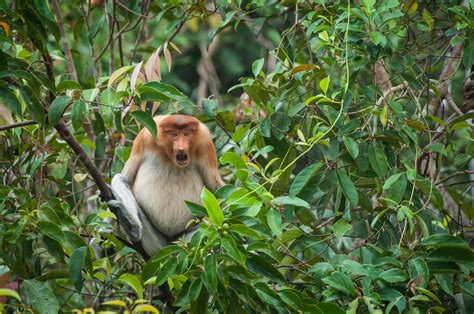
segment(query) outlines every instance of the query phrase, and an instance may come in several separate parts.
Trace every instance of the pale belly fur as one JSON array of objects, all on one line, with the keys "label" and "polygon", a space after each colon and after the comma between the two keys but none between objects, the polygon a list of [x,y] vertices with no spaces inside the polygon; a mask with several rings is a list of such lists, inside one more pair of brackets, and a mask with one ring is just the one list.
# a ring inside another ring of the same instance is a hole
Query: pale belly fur
[{"label": "pale belly fur", "polygon": [[189,201],[200,204],[200,194],[204,185],[197,168],[191,165],[183,169],[173,167],[166,170],[162,167],[158,166],[156,159],[150,157],[142,163],[138,171],[133,188],[133,192],[139,205],[156,228],[168,237],[174,236],[184,231],[187,224],[193,217],[187,209],[185,201]]}]

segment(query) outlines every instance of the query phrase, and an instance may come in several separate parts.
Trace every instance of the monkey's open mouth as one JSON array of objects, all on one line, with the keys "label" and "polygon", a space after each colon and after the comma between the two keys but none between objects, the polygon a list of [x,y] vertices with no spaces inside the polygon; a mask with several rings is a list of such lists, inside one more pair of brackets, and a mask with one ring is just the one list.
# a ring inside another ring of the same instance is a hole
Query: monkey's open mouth
[{"label": "monkey's open mouth", "polygon": [[183,164],[187,162],[188,159],[187,154],[177,154],[176,156],[176,160],[179,164]]}]

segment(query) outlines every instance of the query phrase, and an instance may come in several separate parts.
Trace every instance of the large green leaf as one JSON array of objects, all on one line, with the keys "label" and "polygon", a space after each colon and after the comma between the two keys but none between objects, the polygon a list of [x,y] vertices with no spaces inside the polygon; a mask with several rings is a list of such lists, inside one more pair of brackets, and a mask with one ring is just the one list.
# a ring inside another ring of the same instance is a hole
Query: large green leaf
[{"label": "large green leaf", "polygon": [[206,208],[207,212],[212,223],[213,223],[218,226],[222,226],[224,219],[223,211],[222,210],[217,199],[215,197],[206,187],[204,187],[201,194],[201,199]]},{"label": "large green leaf", "polygon": [[29,304],[37,311],[42,314],[58,313],[60,308],[59,307],[59,303],[56,297],[49,287],[44,283],[33,279],[31,280],[23,280],[22,285],[23,289],[27,297]]},{"label": "large green leaf", "polygon": [[337,177],[339,185],[339,186],[344,194],[351,204],[352,207],[356,207],[358,204],[359,200],[358,193],[354,184],[347,175],[344,169],[338,169],[337,172]]},{"label": "large green leaf", "polygon": [[145,126],[150,132],[155,139],[157,138],[157,128],[156,123],[151,116],[151,115],[145,112],[141,111],[135,111],[131,113],[131,114],[133,118]]},{"label": "large green leaf", "polygon": [[373,143],[373,144],[369,146],[369,161],[372,168],[376,173],[379,177],[385,177],[385,176],[388,172],[388,166],[385,153],[381,144],[379,143]]},{"label": "large green leaf", "polygon": [[50,125],[54,126],[59,123],[60,120],[71,99],[69,96],[65,95],[56,98],[52,103],[50,108],[48,112],[48,121]]},{"label": "large green leaf", "polygon": [[88,247],[81,247],[76,249],[71,257],[69,261],[69,268],[71,280],[78,292],[82,291],[84,281],[82,275],[82,270],[85,269],[91,270],[92,268],[91,259]]}]

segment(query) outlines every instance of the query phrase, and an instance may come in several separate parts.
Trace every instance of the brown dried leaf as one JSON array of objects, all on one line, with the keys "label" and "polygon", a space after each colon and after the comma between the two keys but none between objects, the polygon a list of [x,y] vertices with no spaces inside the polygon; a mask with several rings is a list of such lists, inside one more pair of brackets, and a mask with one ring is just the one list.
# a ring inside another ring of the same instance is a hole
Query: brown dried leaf
[{"label": "brown dried leaf", "polygon": [[171,71],[172,59],[169,49],[166,47],[165,46],[164,53],[165,58],[168,68],[169,72]]},{"label": "brown dried leaf", "polygon": [[169,43],[173,49],[179,53],[180,55],[181,53],[181,51],[179,49],[174,43],[170,42]]},{"label": "brown dried leaf", "polygon": [[132,91],[135,90],[136,82],[139,75],[140,71],[142,67],[143,61],[140,62],[140,63],[136,65],[132,73],[130,81],[130,86]]},{"label": "brown dried leaf", "polygon": [[[155,63],[154,70],[155,76],[158,78],[156,79],[158,82],[161,81],[161,61],[158,54],[158,58],[156,58]],[[159,47],[156,52],[157,54],[158,52]]]},{"label": "brown dried leaf", "polygon": [[156,58],[158,57],[159,60],[159,56],[157,55],[157,51],[155,51],[150,57],[147,62],[145,66],[145,69],[146,81],[150,81],[154,80],[156,76],[154,67],[155,67]]}]

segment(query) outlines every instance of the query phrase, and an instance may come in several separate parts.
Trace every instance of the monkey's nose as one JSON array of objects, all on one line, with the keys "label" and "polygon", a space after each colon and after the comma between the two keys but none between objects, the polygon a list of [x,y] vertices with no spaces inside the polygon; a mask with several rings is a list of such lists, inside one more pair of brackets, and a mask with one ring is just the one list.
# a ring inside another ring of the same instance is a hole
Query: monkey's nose
[{"label": "monkey's nose", "polygon": [[183,153],[178,153],[176,156],[176,160],[179,162],[186,162],[187,160],[187,154]]}]

